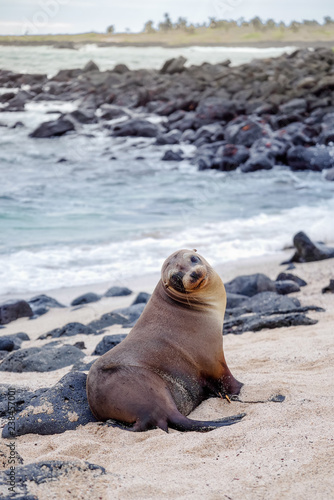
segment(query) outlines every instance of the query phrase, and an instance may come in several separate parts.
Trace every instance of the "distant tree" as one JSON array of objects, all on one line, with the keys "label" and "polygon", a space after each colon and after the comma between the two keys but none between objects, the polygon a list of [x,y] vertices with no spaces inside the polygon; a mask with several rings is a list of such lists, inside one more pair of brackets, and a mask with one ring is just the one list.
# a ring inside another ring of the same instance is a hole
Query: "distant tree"
[{"label": "distant tree", "polygon": [[318,21],[314,20],[303,20],[304,27],[305,26],[314,27],[319,26],[319,25]]},{"label": "distant tree", "polygon": [[174,25],[175,29],[180,29],[185,30],[187,26],[187,19],[180,16]]},{"label": "distant tree", "polygon": [[217,22],[216,18],[212,17],[209,17],[209,28],[213,29],[217,28]]},{"label": "distant tree", "polygon": [[269,29],[274,29],[276,26],[276,24],[274,20],[272,19],[268,19],[266,23],[265,24],[266,28]]},{"label": "distant tree", "polygon": [[173,27],[173,25],[168,13],[165,13],[164,16],[164,21],[159,23],[159,30],[164,31],[168,31],[172,29]]},{"label": "distant tree", "polygon": [[144,30],[143,28],[144,33],[154,33],[155,31],[155,29],[153,27],[153,21],[150,20],[146,22],[144,26]]},{"label": "distant tree", "polygon": [[195,26],[192,24],[190,24],[190,25],[185,28],[187,29],[185,29],[187,33],[193,35],[191,34],[195,34],[196,30],[195,31]]},{"label": "distant tree", "polygon": [[325,25],[329,25],[334,24],[334,20],[329,16],[325,16],[324,19],[324,23]]},{"label": "distant tree", "polygon": [[301,24],[295,21],[292,21],[289,26],[289,30],[290,28],[294,33],[298,32],[301,26]]},{"label": "distant tree", "polygon": [[261,19],[257,16],[252,19],[251,19],[250,23],[255,30],[260,30],[264,27],[263,26]]},{"label": "distant tree", "polygon": [[285,21],[280,21],[279,25],[278,25],[281,30],[284,30],[286,27],[285,23],[283,22]]},{"label": "distant tree", "polygon": [[106,31],[108,35],[109,34],[113,34],[115,32],[115,28],[114,25],[109,25],[111,26],[108,26]]}]

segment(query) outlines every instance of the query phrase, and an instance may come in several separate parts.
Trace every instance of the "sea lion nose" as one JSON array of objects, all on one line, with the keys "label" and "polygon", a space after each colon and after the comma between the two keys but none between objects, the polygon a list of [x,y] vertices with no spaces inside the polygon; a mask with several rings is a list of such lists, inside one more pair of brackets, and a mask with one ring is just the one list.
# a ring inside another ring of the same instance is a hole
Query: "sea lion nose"
[{"label": "sea lion nose", "polygon": [[184,291],[183,279],[182,279],[185,273],[180,271],[176,273],[175,273],[171,276],[170,281],[172,285],[175,289],[180,291]]},{"label": "sea lion nose", "polygon": [[190,276],[192,279],[192,280],[196,281],[202,277],[202,274],[194,271],[190,274]]},{"label": "sea lion nose", "polygon": [[180,271],[178,272],[173,274],[171,278],[172,280],[177,282],[178,281],[182,281],[182,279],[184,275],[184,273]]}]

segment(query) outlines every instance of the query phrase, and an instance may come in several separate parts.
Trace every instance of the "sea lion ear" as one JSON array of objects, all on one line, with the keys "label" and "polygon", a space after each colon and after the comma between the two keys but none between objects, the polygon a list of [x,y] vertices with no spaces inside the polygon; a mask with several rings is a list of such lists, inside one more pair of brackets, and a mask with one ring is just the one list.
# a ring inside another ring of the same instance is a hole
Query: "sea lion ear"
[{"label": "sea lion ear", "polygon": [[196,253],[197,251],[197,249],[192,249],[194,250],[192,251]]}]

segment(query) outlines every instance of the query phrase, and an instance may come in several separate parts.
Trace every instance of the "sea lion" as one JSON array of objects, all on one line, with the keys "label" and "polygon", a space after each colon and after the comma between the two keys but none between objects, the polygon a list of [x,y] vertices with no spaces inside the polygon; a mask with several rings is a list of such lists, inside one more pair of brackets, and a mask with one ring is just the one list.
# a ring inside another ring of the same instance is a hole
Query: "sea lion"
[{"label": "sea lion", "polygon": [[245,414],[238,415],[213,421],[196,421],[185,417],[204,400],[210,397],[238,395],[242,384],[233,377],[224,358],[222,330],[226,303],[226,293],[222,280],[205,259],[194,251],[183,249],[172,254],[163,264],[161,278],[137,323],[122,342],[102,356],[92,366],[87,377],[87,394],[90,407],[97,420],[110,420],[112,425],[134,431],[143,431],[158,427],[168,432],[168,427],[183,431],[207,431],[239,421]]}]

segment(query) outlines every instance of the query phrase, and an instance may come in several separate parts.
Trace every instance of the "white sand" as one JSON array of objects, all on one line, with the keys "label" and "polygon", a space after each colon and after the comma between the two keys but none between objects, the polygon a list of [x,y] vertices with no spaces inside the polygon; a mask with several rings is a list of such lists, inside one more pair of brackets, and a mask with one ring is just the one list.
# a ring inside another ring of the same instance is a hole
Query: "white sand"
[{"label": "white sand", "polygon": [[[284,403],[229,403],[225,400],[213,399],[203,402],[190,416],[194,418],[207,420],[246,411],[247,415],[240,423],[204,434],[192,432],[182,433],[171,430],[169,435],[158,429],[142,433],[132,433],[91,423],[60,435],[49,436],[27,435],[16,438],[16,447],[25,465],[42,460],[88,461],[106,468],[107,474],[93,479],[89,473],[72,473],[58,481],[38,486],[33,483],[30,490],[41,500],[48,499],[207,499],[211,500],[230,499],[270,499],[332,500],[334,496],[334,349],[333,344],[334,294],[321,295],[321,290],[334,276],[334,260],[299,265],[293,272],[310,283],[296,295],[304,305],[317,305],[326,308],[325,314],[312,312],[307,315],[320,321],[315,325],[284,328],[224,337],[224,350],[227,361],[234,375],[245,384],[241,394],[244,400],[264,399],[279,392],[287,397]],[[106,299],[79,309],[55,309],[34,321],[23,319],[10,324],[0,334],[24,331],[33,339],[23,347],[43,344],[36,338],[41,334],[72,321],[87,323],[107,312],[131,303],[134,296]],[[226,264],[217,267],[225,282],[240,274],[263,272],[274,279],[286,267],[277,265],[285,257],[292,254],[290,250],[284,255]],[[20,374],[0,372],[1,382],[36,388],[55,384],[70,368],[65,368],[51,373]],[[73,344],[79,340],[84,340],[89,356],[105,333],[100,336],[81,335],[67,338],[65,342]],[[48,293],[67,304],[83,291],[67,289]],[[152,291],[157,277],[151,277],[135,284],[134,289]],[[127,331],[118,326],[108,328],[108,333],[123,333]],[[86,291],[105,291],[107,286],[86,287]],[[6,440],[1,440],[0,449],[7,456]],[[7,467],[5,457],[0,463],[0,470]]]}]

